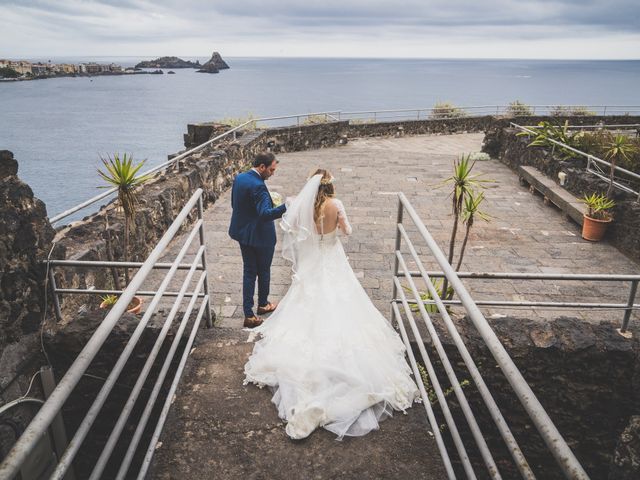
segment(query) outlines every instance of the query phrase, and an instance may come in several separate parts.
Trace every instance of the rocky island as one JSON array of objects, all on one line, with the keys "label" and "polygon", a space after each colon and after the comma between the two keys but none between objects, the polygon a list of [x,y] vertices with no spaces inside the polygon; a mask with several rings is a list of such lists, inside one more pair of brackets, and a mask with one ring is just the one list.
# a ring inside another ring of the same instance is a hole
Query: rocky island
[{"label": "rocky island", "polygon": [[179,68],[201,68],[199,61],[194,62],[186,61],[174,56],[164,56],[166,57],[161,57],[154,60],[146,61],[139,62],[134,68],[172,68],[170,69]]},{"label": "rocky island", "polygon": [[158,58],[154,60],[139,62],[135,67],[136,69],[145,68],[163,68],[167,69],[188,68],[196,68],[199,73],[217,73],[221,70],[230,68],[218,52],[213,52],[211,58],[205,63],[201,65],[199,61],[193,62],[184,60],[178,57],[168,56]]},{"label": "rocky island", "polygon": [[213,53],[209,61],[202,65],[202,68],[197,71],[200,73],[219,73],[219,70],[228,69],[230,68],[226,62],[222,59],[221,55],[217,52],[213,52]]}]

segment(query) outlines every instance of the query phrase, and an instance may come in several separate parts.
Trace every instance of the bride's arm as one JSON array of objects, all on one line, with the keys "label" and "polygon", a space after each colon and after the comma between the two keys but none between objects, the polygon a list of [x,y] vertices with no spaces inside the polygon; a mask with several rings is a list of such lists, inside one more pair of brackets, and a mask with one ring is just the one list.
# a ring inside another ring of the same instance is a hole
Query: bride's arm
[{"label": "bride's arm", "polygon": [[336,203],[338,214],[338,227],[341,231],[347,235],[350,235],[352,232],[352,228],[349,222],[344,206],[340,200],[334,199]]}]

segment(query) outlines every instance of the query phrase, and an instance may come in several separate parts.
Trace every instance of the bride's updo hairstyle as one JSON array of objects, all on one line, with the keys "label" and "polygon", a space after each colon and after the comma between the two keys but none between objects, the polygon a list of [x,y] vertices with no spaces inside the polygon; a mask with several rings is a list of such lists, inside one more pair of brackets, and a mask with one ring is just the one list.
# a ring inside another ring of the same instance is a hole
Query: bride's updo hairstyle
[{"label": "bride's updo hairstyle", "polygon": [[334,196],[335,192],[333,182],[333,177],[329,171],[324,169],[318,169],[310,175],[310,178],[316,175],[322,175],[316,198],[314,205],[314,221],[317,223],[323,219],[323,207],[326,200]]}]

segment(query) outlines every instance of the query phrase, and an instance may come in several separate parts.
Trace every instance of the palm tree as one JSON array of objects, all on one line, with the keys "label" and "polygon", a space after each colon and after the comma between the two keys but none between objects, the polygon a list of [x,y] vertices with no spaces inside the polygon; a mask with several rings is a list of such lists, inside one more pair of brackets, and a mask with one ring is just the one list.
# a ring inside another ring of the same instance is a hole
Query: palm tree
[{"label": "palm tree", "polygon": [[[480,175],[472,175],[471,172],[475,164],[471,159],[471,154],[463,155],[458,159],[454,160],[454,172],[452,176],[446,179],[443,183],[448,184],[453,183],[453,188],[451,193],[452,203],[452,208],[454,219],[451,235],[449,243],[448,260],[449,264],[452,264],[459,221],[466,198],[473,194],[474,190],[479,188],[483,188],[483,183],[489,180],[479,180]],[[442,292],[447,292],[448,284],[446,277],[443,284]]]},{"label": "palm tree", "polygon": [[[137,175],[145,162],[144,160],[134,165],[132,155],[123,154],[122,159],[116,152],[113,157],[101,158],[105,171],[98,169],[98,174],[109,184],[98,188],[117,188],[117,198],[123,210],[124,216],[124,233],[123,244],[124,260],[129,261],[129,238],[131,227],[134,223],[136,208],[138,201],[136,187],[140,186],[151,177],[148,175]],[[129,277],[128,268],[125,268],[125,282],[129,283]]]},{"label": "palm tree", "polygon": [[619,160],[623,159],[628,161],[630,156],[635,152],[635,147],[627,136],[619,134],[612,138],[610,143],[605,146],[604,159],[610,161],[610,182],[606,194],[607,197],[611,198],[613,187],[616,165]]}]

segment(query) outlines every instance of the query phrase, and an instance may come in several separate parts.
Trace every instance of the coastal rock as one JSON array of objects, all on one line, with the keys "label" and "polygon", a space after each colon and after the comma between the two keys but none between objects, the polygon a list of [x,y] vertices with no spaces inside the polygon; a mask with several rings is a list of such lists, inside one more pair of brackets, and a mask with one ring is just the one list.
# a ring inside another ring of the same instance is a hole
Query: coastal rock
[{"label": "coastal rock", "polygon": [[0,150],[0,179],[3,179],[7,177],[17,175],[18,167],[18,163],[13,157],[13,153],[7,150]]},{"label": "coastal rock", "polygon": [[629,422],[618,441],[609,475],[609,480],[630,480],[639,478],[640,474],[640,415],[635,415],[631,417]]},{"label": "coastal rock", "polygon": [[222,59],[221,55],[217,52],[213,52],[211,57],[202,67],[200,71],[204,71],[208,73],[217,73],[218,70],[228,69],[230,68],[226,62]]},{"label": "coastal rock", "polygon": [[213,74],[215,73],[219,73],[219,69],[213,64],[207,63],[208,64],[204,64],[202,68],[196,71],[199,73],[209,73]]},{"label": "coastal rock", "polygon": [[177,57],[161,57],[154,60],[148,61],[143,61],[138,63],[135,67],[136,69],[141,68],[172,68],[170,69],[179,68],[196,68],[200,67],[199,61],[193,62],[184,60]]},{"label": "coastal rock", "polygon": [[44,287],[45,269],[41,261],[47,257],[55,233],[47,218],[46,208],[43,202],[34,197],[31,188],[16,176],[18,165],[11,152],[3,149],[0,153],[0,244],[0,297],[0,359],[6,346],[15,342],[20,342],[26,335],[38,331],[42,320],[45,295]]}]

